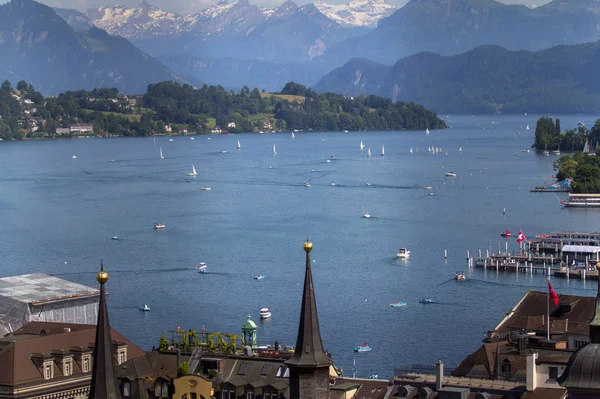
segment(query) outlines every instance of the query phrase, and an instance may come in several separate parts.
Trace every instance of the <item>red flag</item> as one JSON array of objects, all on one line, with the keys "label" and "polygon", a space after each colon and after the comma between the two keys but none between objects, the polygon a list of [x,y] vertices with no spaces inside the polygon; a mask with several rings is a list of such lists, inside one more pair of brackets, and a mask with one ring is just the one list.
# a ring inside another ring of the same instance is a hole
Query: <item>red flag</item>
[{"label": "red flag", "polygon": [[526,238],[521,230],[520,229],[517,239],[517,243],[521,243],[522,241],[526,240]]},{"label": "red flag", "polygon": [[557,294],[553,288],[549,280],[548,282],[549,292],[549,296],[552,300],[555,306],[558,306],[559,302],[559,298]]}]

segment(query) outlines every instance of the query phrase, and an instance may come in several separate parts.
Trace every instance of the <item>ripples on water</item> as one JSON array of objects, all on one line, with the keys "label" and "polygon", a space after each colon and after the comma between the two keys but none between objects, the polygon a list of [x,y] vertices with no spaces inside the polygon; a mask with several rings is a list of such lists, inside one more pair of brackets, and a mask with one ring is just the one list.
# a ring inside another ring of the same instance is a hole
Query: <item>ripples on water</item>
[{"label": "ripples on water", "polygon": [[[111,324],[146,350],[155,345],[161,332],[180,327],[237,333],[249,313],[259,325],[259,341],[295,343],[305,263],[302,243],[308,233],[315,246],[311,255],[323,342],[338,364],[350,375],[355,358],[357,376],[390,376],[396,366],[413,363],[433,364],[440,356],[448,366],[455,364],[478,347],[485,332],[495,326],[514,303],[530,289],[546,290],[543,276],[466,269],[466,250],[505,248],[499,232],[523,230],[528,237],[557,230],[597,230],[598,211],[562,209],[553,194],[529,193],[530,187],[551,181],[553,158],[520,151],[532,145],[536,116],[448,117],[451,128],[437,133],[399,132],[298,133],[293,141],[288,133],[277,134],[198,137],[193,141],[177,136],[172,143],[165,138],[134,138],[13,142],[0,144],[0,230],[3,252],[0,274],[4,276],[42,271],[94,287],[100,257],[111,275],[108,285]],[[553,280],[557,292],[594,296],[595,282]],[[573,128],[580,119],[593,124],[594,117],[562,117],[561,125]],[[412,260],[403,263],[394,256],[400,246],[412,250]],[[259,322],[258,310],[267,305],[273,312],[273,319]],[[367,340],[374,351],[355,355],[352,349]],[[433,156],[426,152],[428,146],[439,146],[450,154]],[[201,260],[209,265],[210,274],[200,276],[195,269]],[[457,270],[466,270],[469,280],[459,283],[452,279]],[[374,152],[370,159],[358,148],[361,140]],[[407,307],[392,310],[389,306],[394,300],[407,301]],[[417,303],[422,296],[432,297],[439,303],[427,305]],[[155,220],[167,224],[164,232],[151,229]],[[199,174],[194,178],[187,177],[192,161]],[[150,313],[137,310],[144,302],[153,308]],[[458,173],[455,179],[444,177],[447,170]],[[267,276],[262,281],[252,279],[257,272]],[[158,147],[162,146],[166,158],[160,161]],[[386,146],[386,157],[378,155],[382,144]],[[272,145],[277,144],[278,156],[272,156]],[[238,138],[243,149],[234,150]],[[422,187],[431,186],[432,197]],[[371,219],[361,217],[369,211]]]}]

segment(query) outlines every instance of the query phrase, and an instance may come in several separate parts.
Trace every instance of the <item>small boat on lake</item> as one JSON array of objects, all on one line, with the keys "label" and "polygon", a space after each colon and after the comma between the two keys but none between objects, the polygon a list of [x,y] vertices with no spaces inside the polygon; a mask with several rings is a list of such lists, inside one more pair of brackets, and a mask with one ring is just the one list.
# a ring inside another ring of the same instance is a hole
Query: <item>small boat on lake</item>
[{"label": "small boat on lake", "polygon": [[205,262],[201,262],[198,267],[198,272],[202,274],[206,274],[208,273],[207,266]]},{"label": "small boat on lake", "polygon": [[303,185],[306,187],[311,187],[311,184],[308,182],[307,182]]},{"label": "small boat on lake", "polygon": [[210,191],[213,189],[209,187],[202,187],[201,190],[204,191]]},{"label": "small boat on lake", "polygon": [[455,177],[458,175],[454,172],[446,172],[445,175],[447,177]]},{"label": "small boat on lake", "polygon": [[396,308],[399,307],[403,307],[407,305],[407,303],[396,300],[394,303],[390,304],[390,307]]},{"label": "small boat on lake", "polygon": [[418,301],[423,304],[432,304],[436,302],[433,299],[425,297],[422,298]]},{"label": "small boat on lake", "polygon": [[455,280],[459,281],[463,281],[466,280],[466,277],[464,272],[456,272],[455,279]]},{"label": "small boat on lake", "polygon": [[272,314],[271,315],[270,309],[265,307],[260,309],[260,319],[266,319],[271,318]]},{"label": "small boat on lake", "polygon": [[143,306],[139,308],[140,311],[144,311],[146,312],[151,310],[150,306],[149,308],[148,305],[144,304]]},{"label": "small boat on lake", "polygon": [[236,149],[239,149],[237,150],[241,149],[241,145],[239,140],[237,140],[237,144]]},{"label": "small boat on lake", "polygon": [[361,140],[360,145],[360,150],[363,150],[365,146]]},{"label": "small boat on lake", "polygon": [[265,278],[265,276],[261,274],[256,274],[254,277],[255,280],[261,280]]},{"label": "small boat on lake", "polygon": [[120,239],[116,236],[114,236],[113,235],[112,240],[118,240]]},{"label": "small boat on lake", "polygon": [[274,143],[273,148],[273,154],[276,155],[277,155],[276,146]]},{"label": "small boat on lake", "polygon": [[365,213],[363,216],[363,218],[367,218],[367,219],[371,218],[371,215],[369,213]]},{"label": "small boat on lake", "polygon": [[167,227],[163,224],[159,222],[156,222],[153,227],[153,229],[157,230],[161,229],[165,229],[163,228]]},{"label": "small boat on lake", "polygon": [[369,146],[367,153],[367,156],[370,157],[371,157],[371,150]]},{"label": "small boat on lake", "polygon": [[510,231],[507,230],[503,233],[501,233],[501,236],[504,237],[511,237],[511,235]]},{"label": "small boat on lake", "polygon": [[382,145],[381,155],[382,157],[385,156],[385,152],[384,145]]},{"label": "small boat on lake", "polygon": [[361,345],[358,346],[354,348],[354,351],[357,352],[367,352],[372,350],[372,349],[368,344],[366,341],[365,344],[361,346]]},{"label": "small boat on lake", "polygon": [[73,154],[72,157],[73,159],[77,159],[77,156]]},{"label": "small boat on lake", "polygon": [[400,248],[397,253],[397,257],[401,259],[406,259],[410,258],[411,253],[408,249],[404,248]]},{"label": "small boat on lake", "polygon": [[188,176],[192,176],[193,177],[197,176],[197,173],[194,165],[192,163],[192,172],[188,173]]},{"label": "small boat on lake", "polygon": [[159,147],[160,153],[160,159],[164,159],[162,148],[163,147]]}]

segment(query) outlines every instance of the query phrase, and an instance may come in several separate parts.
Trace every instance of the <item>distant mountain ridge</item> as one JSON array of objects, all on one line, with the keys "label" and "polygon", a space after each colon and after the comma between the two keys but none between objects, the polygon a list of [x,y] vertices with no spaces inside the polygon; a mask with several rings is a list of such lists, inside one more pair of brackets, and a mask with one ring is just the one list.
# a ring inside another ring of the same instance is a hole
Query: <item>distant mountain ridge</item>
[{"label": "distant mountain ridge", "polygon": [[14,81],[25,80],[31,82],[44,94],[55,94],[68,90],[104,87],[115,87],[126,93],[139,93],[144,91],[149,83],[165,80],[180,80],[180,78],[165,67],[158,61],[143,53],[125,39],[109,35],[100,29],[94,28],[84,31],[76,31],[70,26],[51,8],[31,0],[14,0],[0,6],[0,76]]},{"label": "distant mountain ridge", "polygon": [[600,63],[600,41],[577,45],[562,45],[538,52],[524,51],[510,51],[498,46],[485,45],[458,55],[446,56],[425,52],[403,58],[392,66],[383,65],[362,59],[353,59],[345,65],[332,71],[321,79],[314,89],[321,92],[331,91],[356,96],[363,93],[380,95],[398,101],[413,101],[441,113],[600,113],[600,81],[597,77],[597,67]]}]

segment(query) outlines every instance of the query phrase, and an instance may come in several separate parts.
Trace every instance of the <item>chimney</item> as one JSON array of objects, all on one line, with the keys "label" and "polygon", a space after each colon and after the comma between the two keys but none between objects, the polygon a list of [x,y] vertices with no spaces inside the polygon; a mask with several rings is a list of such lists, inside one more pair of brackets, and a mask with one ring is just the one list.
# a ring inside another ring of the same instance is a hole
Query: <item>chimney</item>
[{"label": "chimney", "polygon": [[274,345],[274,350],[277,351],[279,350],[279,344],[278,340],[275,340]]},{"label": "chimney", "polygon": [[528,392],[534,391],[537,387],[537,378],[536,361],[538,356],[538,352],[528,353],[526,359],[526,388]]},{"label": "chimney", "polygon": [[444,365],[440,358],[436,363],[436,391],[442,389],[443,385]]}]

